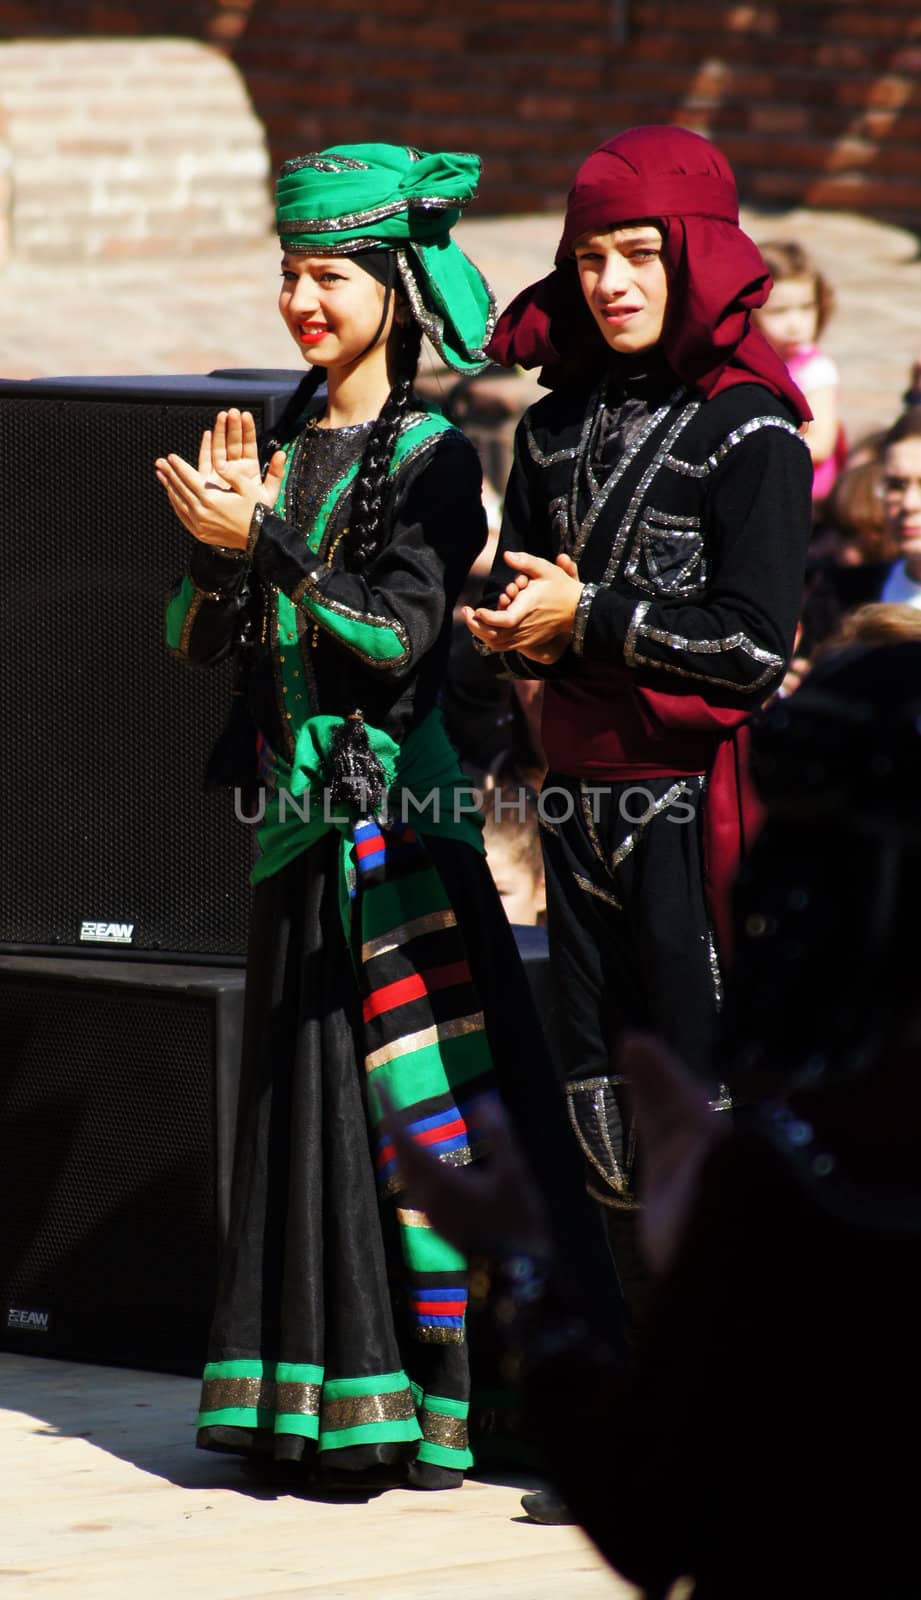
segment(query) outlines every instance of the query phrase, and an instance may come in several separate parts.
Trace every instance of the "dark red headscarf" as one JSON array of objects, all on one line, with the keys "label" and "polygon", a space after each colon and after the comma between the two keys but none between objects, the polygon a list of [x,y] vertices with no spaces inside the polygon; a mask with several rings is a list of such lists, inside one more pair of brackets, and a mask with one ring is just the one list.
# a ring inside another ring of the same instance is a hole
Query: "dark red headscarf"
[{"label": "dark red headscarf", "polygon": [[655,220],[664,233],[663,258],[668,277],[669,298],[661,344],[670,366],[680,379],[711,397],[732,384],[757,381],[789,402],[800,421],[808,420],[812,413],[781,359],[751,323],[751,310],[765,304],[771,285],[768,269],[755,243],[739,228],[737,191],[732,171],[722,154],[708,140],[684,128],[663,125],[630,128],[596,150],[581,166],[568,196],[566,219],[552,274],[520,293],[500,318],[487,352],[499,365],[543,366],[542,380],[550,387],[577,373],[602,367],[612,356],[584,300],[572,251],[579,236],[642,220]]}]

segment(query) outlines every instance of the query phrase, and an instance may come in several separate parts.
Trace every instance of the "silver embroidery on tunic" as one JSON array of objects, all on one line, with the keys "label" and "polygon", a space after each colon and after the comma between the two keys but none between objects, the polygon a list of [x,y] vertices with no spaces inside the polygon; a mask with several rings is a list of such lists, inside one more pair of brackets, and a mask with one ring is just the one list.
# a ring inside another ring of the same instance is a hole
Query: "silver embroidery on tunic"
[{"label": "silver embroidery on tunic", "polygon": [[630,667],[636,667],[635,646],[639,629],[650,607],[650,601],[640,601],[634,611],[626,633],[623,651],[625,664]]},{"label": "silver embroidery on tunic", "polygon": [[690,401],[680,412],[673,422],[636,488],[614,542],[605,572],[603,582],[607,585],[611,584],[615,576],[623,551],[631,533],[641,506],[655,477],[659,471],[674,442],[700,409],[700,401]]},{"label": "silver embroidery on tunic", "polygon": [[704,478],[710,475],[721,463],[733,448],[754,432],[767,427],[777,428],[799,439],[807,449],[797,427],[785,419],[769,415],[751,419],[729,433],[720,446],[700,464],[689,462],[669,455],[663,463],[666,467],[685,476]]},{"label": "silver embroidery on tunic", "polygon": [[556,538],[560,550],[565,550],[568,545],[570,536],[569,527],[569,512],[567,496],[560,496],[549,502],[548,509],[548,514],[552,531]]},{"label": "silver embroidery on tunic", "polygon": [[549,454],[543,452],[537,442],[529,419],[526,414],[524,425],[525,437],[529,452],[535,464],[541,467],[548,467],[577,457],[579,450],[578,445],[559,450]]},{"label": "silver embroidery on tunic", "polygon": [[704,543],[700,528],[700,517],[676,517],[647,507],[640,519],[635,540],[624,565],[624,574],[635,587],[654,595],[688,598],[701,594],[706,588],[708,573]]},{"label": "silver embroidery on tunic", "polygon": [[[574,560],[578,560],[611,493],[647,440],[681,398],[684,391],[678,390],[665,404],[654,412],[647,422],[636,434],[603,484],[593,492],[588,510],[575,536],[570,554]],[[571,502],[572,528],[578,525],[574,499],[578,491],[578,463],[573,475],[573,496]],[[669,432],[663,448],[668,449],[678,429]],[[623,543],[619,537],[615,544],[618,556]],[[598,396],[593,396],[590,403],[600,407]],[[587,448],[588,435],[583,429],[583,437]],[[652,470],[647,474],[651,482]],[[653,465],[658,465],[658,454]],[[605,582],[611,581],[606,573]],[[580,440],[580,452],[584,448]]]},{"label": "silver embroidery on tunic", "polygon": [[[649,664],[661,670],[743,693],[754,693],[768,683],[784,666],[783,658],[759,647],[742,632],[720,639],[693,639],[644,625],[637,606],[628,633],[631,654],[628,659],[626,643],[624,654],[628,665]],[[699,673],[649,655],[641,655],[638,646],[644,637],[671,649],[692,654],[719,655],[737,649],[754,661],[764,665],[765,670],[751,683],[740,683],[723,675]],[[648,610],[649,602],[640,602]]]},{"label": "silver embroidery on tunic", "polygon": [[571,643],[571,649],[576,656],[582,656],[584,645],[584,637],[590,610],[599,586],[593,583],[585,583],[576,608]]}]

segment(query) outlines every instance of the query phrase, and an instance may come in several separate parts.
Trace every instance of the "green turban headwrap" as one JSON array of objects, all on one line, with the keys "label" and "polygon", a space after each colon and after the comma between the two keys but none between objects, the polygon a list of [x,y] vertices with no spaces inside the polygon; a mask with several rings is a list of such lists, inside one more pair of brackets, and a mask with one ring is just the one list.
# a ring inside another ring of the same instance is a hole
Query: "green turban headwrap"
[{"label": "green turban headwrap", "polygon": [[476,192],[481,162],[472,154],[454,152],[434,154],[388,144],[361,144],[335,147],[284,163],[276,189],[276,222],[283,250],[293,253],[346,255],[377,248],[394,250],[402,284],[418,323],[445,363],[460,372],[476,372],[488,362],[483,350],[493,332],[497,303],[481,273],[452,240],[450,231]]}]

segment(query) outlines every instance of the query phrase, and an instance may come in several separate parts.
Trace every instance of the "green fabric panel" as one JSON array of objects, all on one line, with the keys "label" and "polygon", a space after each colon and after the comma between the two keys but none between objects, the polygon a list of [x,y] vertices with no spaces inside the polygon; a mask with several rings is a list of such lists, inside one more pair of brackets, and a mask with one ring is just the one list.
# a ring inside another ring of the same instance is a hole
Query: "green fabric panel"
[{"label": "green fabric panel", "polygon": [[[297,817],[289,806],[285,820],[279,821],[277,799],[267,803],[264,822],[256,834],[261,853],[250,876],[256,884],[286,865],[333,826],[343,835],[339,863],[340,910],[347,939],[350,935],[349,873],[352,866],[353,845],[351,819],[323,816],[322,793],[327,742],[331,740],[339,719],[320,716],[308,719],[298,731],[295,768],[277,762],[277,786],[296,796],[308,792],[319,797],[306,822]],[[434,805],[412,823],[417,833],[449,837],[469,843],[483,855],[483,814],[456,809],[454,801],[458,786],[465,795],[471,786],[465,780],[436,708],[407,736],[401,749],[383,731],[367,725],[368,738],[388,774],[393,769],[392,789],[396,784],[424,798],[434,789],[440,798],[437,812]],[[434,909],[444,908],[446,901],[442,898]]]},{"label": "green fabric panel", "polygon": [[280,1383],[289,1382],[311,1384],[322,1383],[324,1376],[324,1368],[318,1365],[306,1363],[294,1363],[280,1361],[274,1364],[276,1381]]},{"label": "green fabric panel", "polygon": [[380,1374],[364,1377],[343,1378],[336,1380],[328,1379],[323,1386],[323,1403],[359,1396],[393,1393],[410,1388],[405,1372],[399,1371],[394,1373]]},{"label": "green fabric panel", "polygon": [[470,1450],[455,1450],[423,1440],[419,1447],[418,1456],[419,1461],[457,1470],[467,1470],[474,1464],[474,1458]]},{"label": "green fabric panel", "polygon": [[258,1428],[272,1431],[276,1413],[270,1410],[245,1407],[235,1407],[198,1413],[197,1427],[203,1427],[219,1425],[236,1426],[249,1429]]},{"label": "green fabric panel", "polygon": [[195,587],[190,577],[185,575],[179,589],[169,602],[166,611],[166,639],[168,647],[173,650],[179,650],[182,630],[189,608],[195,594]]},{"label": "green fabric panel", "polygon": [[[433,1229],[416,1225],[412,1226],[400,1223],[400,1231],[404,1256],[410,1268],[423,1273],[455,1270],[466,1274],[467,1266],[466,1258]],[[449,1414],[456,1415],[467,1415],[465,1411]]]},{"label": "green fabric panel", "polygon": [[[299,601],[300,606],[329,633],[358,650],[371,660],[383,662],[400,659],[405,653],[405,648],[395,629],[363,621],[360,617],[346,617],[339,614],[326,603],[305,594]],[[330,518],[358,474],[360,464],[360,460],[354,462],[328,493],[318,511],[307,537],[308,546],[316,555],[320,551]],[[388,472],[393,476],[408,453],[429,438],[450,430],[452,425],[439,415],[428,412],[420,422],[403,431],[394,448]]]},{"label": "green fabric panel", "polygon": [[419,421],[403,431],[395,445],[389,470],[390,475],[393,475],[407,455],[420,444],[429,438],[453,431],[453,425],[441,414],[434,412],[427,412]]},{"label": "green fabric panel", "polygon": [[[266,1363],[258,1358],[240,1359],[206,1363],[203,1376],[205,1380],[231,1378],[259,1378],[266,1376],[270,1378],[274,1376],[274,1363]],[[317,1381],[312,1379],[306,1381]]]},{"label": "green fabric panel", "polygon": [[274,1419],[274,1430],[275,1434],[293,1435],[314,1439],[318,1439],[319,1429],[319,1418],[315,1415],[279,1413]]},{"label": "green fabric panel", "polygon": [[367,942],[423,915],[448,908],[450,902],[440,877],[433,867],[423,872],[414,873],[411,879],[376,886],[373,896],[368,896],[362,923],[362,941]]},{"label": "green fabric panel", "polygon": [[433,1412],[446,1415],[463,1420],[467,1419],[469,1412],[469,1402],[436,1395],[426,1392],[424,1396],[424,1408]]},{"label": "green fabric panel", "polygon": [[280,1382],[291,1382],[311,1384],[322,1383],[325,1368],[314,1364],[264,1361],[259,1358],[242,1358],[208,1363],[202,1375],[205,1381],[214,1379],[253,1378],[265,1377]]},{"label": "green fabric panel", "polygon": [[337,1430],[323,1431],[319,1434],[319,1450],[332,1450],[356,1444],[421,1440],[421,1431],[417,1421],[413,1418],[402,1420],[384,1421]]},{"label": "green fabric panel", "polygon": [[407,650],[395,629],[385,625],[367,623],[359,617],[349,617],[338,614],[327,605],[306,594],[300,597],[299,606],[321,624],[328,633],[356,649],[371,660],[384,662],[399,659],[407,654]]},{"label": "green fabric panel", "polygon": [[376,1122],[381,1114],[376,1085],[382,1082],[397,1110],[402,1110],[423,1100],[456,1089],[458,1085],[480,1076],[489,1074],[491,1065],[485,1031],[461,1036],[404,1055],[373,1069],[369,1081],[369,1099],[372,1119]]}]

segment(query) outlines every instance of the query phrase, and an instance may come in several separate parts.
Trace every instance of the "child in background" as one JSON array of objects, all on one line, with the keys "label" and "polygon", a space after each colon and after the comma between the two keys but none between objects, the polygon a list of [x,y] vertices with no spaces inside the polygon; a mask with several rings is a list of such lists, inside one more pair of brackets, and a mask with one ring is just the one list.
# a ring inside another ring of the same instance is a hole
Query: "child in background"
[{"label": "child in background", "polygon": [[766,304],[753,312],[753,321],[787,366],[814,414],[805,435],[814,466],[813,501],[824,501],[846,459],[846,440],[838,414],[839,373],[835,363],[816,346],[834,306],[833,290],[802,247],[796,241],[770,241],[759,246],[774,283]]},{"label": "child in background", "polygon": [[508,782],[492,784],[483,797],[484,837],[488,863],[510,924],[521,926],[543,925],[546,917],[546,892],[543,861],[540,839],[537,794],[529,786]]}]

